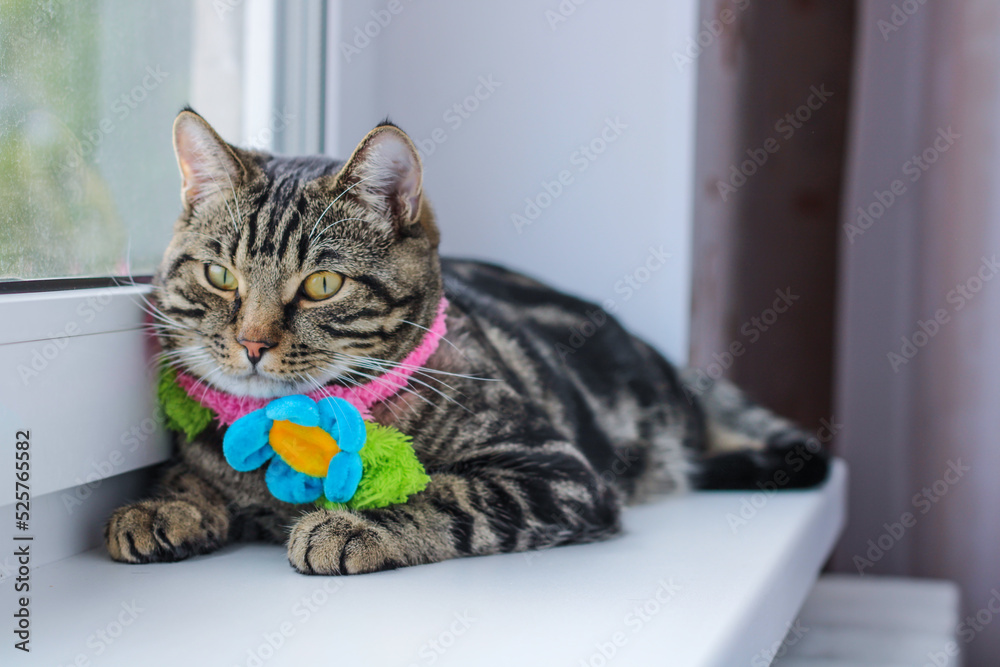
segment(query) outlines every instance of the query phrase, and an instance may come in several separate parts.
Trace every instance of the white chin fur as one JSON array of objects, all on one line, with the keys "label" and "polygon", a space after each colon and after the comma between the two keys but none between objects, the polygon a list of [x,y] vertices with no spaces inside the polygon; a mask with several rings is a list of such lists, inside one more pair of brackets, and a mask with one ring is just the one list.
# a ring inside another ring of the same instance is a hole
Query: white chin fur
[{"label": "white chin fur", "polygon": [[252,375],[241,378],[231,377],[219,374],[215,374],[208,382],[219,390],[237,396],[249,396],[259,398],[275,398],[288,395],[303,394],[315,389],[314,385],[304,382],[295,383],[276,379],[261,375]]},{"label": "white chin fur", "polygon": [[[292,381],[275,378],[266,374],[266,371],[236,377],[219,372],[214,368],[206,369],[203,364],[187,369],[195,376],[218,390],[237,396],[246,396],[258,398],[276,398],[289,395],[300,394],[305,394],[316,389],[316,384],[304,381]],[[333,372],[328,372],[315,378],[320,386],[327,384],[336,378],[339,373]]]}]

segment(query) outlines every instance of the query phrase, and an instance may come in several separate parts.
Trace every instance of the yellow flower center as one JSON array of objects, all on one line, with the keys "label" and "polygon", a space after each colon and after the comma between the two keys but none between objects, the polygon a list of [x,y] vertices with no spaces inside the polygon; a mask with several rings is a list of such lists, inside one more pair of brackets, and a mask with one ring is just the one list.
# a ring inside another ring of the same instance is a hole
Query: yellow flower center
[{"label": "yellow flower center", "polygon": [[335,439],[327,432],[319,427],[308,427],[299,425],[289,421],[275,420],[272,425],[269,435],[269,442],[277,454],[293,469],[311,476],[321,478],[326,476],[331,459],[340,451]]}]

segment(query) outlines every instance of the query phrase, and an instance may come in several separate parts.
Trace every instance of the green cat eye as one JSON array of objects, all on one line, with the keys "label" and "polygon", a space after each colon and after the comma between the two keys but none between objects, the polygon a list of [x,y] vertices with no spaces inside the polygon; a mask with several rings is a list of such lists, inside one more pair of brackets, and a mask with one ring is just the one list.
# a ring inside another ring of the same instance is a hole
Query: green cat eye
[{"label": "green cat eye", "polygon": [[206,265],[206,276],[209,282],[216,288],[227,291],[234,291],[238,288],[238,283],[233,273],[223,266],[215,264]]},{"label": "green cat eye", "polygon": [[343,277],[337,273],[328,271],[322,271],[311,274],[303,281],[302,290],[305,296],[311,300],[318,301],[326,299],[331,297],[339,291],[343,283]]}]

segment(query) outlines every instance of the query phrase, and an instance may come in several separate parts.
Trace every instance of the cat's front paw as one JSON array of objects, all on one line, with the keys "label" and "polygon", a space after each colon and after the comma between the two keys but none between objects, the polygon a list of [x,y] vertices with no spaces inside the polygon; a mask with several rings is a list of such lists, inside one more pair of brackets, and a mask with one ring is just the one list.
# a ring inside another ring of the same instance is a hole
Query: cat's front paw
[{"label": "cat's front paw", "polygon": [[397,538],[383,528],[362,516],[341,510],[319,510],[306,515],[299,520],[292,529],[288,543],[288,558],[291,565],[300,573],[329,575],[358,574],[398,568],[404,564],[401,548]]},{"label": "cat's front paw", "polygon": [[129,563],[171,562],[216,550],[223,544],[228,530],[228,520],[222,512],[213,513],[183,499],[153,499],[120,508],[112,514],[105,529],[105,541],[108,552],[114,560]]}]

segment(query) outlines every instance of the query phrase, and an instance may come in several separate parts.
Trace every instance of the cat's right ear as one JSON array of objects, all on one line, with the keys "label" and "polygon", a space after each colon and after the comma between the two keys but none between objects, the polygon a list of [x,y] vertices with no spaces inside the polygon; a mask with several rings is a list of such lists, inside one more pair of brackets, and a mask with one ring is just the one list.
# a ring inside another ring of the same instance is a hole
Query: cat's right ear
[{"label": "cat's right ear", "polygon": [[247,171],[232,147],[227,144],[201,116],[187,108],[179,113],[173,124],[173,144],[182,179],[181,198],[186,208],[193,208],[199,203],[216,194],[234,190],[243,180]]},{"label": "cat's right ear", "polygon": [[422,200],[422,169],[419,156],[411,140],[402,130],[387,122],[377,127],[362,140],[337,177],[340,182],[347,183],[352,192],[351,196],[379,214],[391,218],[397,226],[404,227],[416,222],[420,216]]}]

